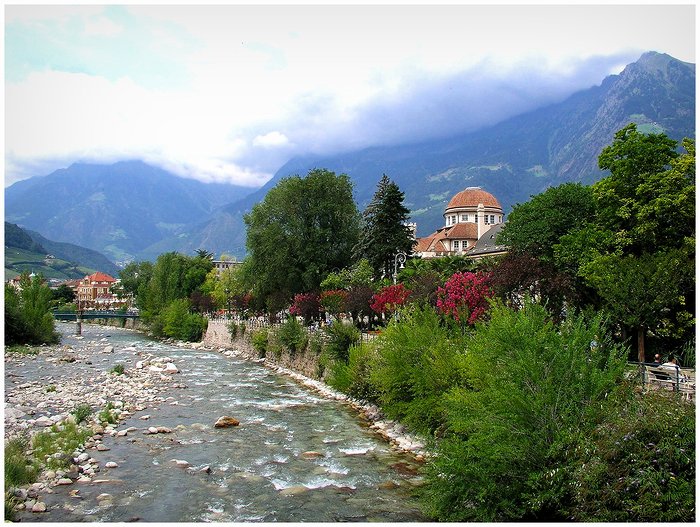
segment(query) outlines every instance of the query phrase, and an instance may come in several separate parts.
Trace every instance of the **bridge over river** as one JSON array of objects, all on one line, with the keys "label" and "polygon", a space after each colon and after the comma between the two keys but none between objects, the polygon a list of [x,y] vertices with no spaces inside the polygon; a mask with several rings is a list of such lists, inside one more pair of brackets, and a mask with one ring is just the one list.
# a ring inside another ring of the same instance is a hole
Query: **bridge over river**
[{"label": "bridge over river", "polygon": [[[82,312],[80,316],[81,320],[108,319],[130,319],[135,320],[139,318],[139,313],[128,313],[112,310],[88,310]],[[56,320],[67,321],[73,321],[77,320],[77,312],[52,312],[52,314]]]}]

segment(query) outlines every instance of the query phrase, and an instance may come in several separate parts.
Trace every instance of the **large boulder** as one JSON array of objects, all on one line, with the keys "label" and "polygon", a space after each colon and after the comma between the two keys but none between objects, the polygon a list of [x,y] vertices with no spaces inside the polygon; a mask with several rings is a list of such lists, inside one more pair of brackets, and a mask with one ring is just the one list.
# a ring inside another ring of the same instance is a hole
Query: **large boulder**
[{"label": "large boulder", "polygon": [[215,422],[215,428],[226,428],[238,426],[241,423],[236,419],[229,416],[222,416]]}]

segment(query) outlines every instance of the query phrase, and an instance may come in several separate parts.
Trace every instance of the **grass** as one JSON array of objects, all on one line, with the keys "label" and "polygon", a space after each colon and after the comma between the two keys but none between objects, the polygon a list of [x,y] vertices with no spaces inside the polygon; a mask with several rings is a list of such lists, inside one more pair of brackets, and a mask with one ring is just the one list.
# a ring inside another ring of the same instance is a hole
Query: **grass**
[{"label": "grass", "polygon": [[35,355],[39,354],[39,347],[34,347],[27,345],[14,345],[12,346],[6,346],[5,349],[6,353],[14,353],[24,355]]},{"label": "grass", "polygon": [[54,425],[46,431],[37,434],[32,438],[33,456],[36,464],[42,464],[51,469],[64,469],[70,466],[72,459],[72,453],[89,438],[93,434],[90,429],[79,427],[77,423],[65,422],[60,425]]},{"label": "grass", "polygon": [[122,364],[118,364],[114,366],[109,370],[109,373],[114,373],[112,374],[120,375],[124,374],[124,365]]},{"label": "grass", "polygon": [[113,424],[117,422],[116,415],[111,411],[115,408],[112,402],[108,402],[103,410],[100,411],[98,415],[98,419],[101,423],[105,423]]},{"label": "grass", "polygon": [[92,413],[92,408],[87,404],[79,404],[71,413],[75,418],[76,423],[80,423],[87,420],[87,419]]}]

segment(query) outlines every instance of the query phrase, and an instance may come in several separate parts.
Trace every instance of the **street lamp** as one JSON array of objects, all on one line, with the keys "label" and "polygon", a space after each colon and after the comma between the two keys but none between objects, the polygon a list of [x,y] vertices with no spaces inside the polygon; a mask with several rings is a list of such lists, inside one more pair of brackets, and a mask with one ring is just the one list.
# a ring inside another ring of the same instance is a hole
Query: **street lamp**
[{"label": "street lamp", "polygon": [[395,255],[394,260],[393,285],[397,285],[397,281],[398,269],[404,269],[405,267],[404,262],[405,264],[407,257],[407,253],[400,251]]}]

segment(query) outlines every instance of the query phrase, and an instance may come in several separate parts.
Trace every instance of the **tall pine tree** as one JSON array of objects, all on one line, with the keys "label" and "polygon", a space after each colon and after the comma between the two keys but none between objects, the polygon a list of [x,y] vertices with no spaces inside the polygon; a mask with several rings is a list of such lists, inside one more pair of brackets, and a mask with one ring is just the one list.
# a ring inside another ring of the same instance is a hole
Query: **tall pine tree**
[{"label": "tall pine tree", "polygon": [[407,223],[410,211],[403,203],[405,196],[396,183],[390,180],[387,175],[383,174],[373,198],[363,213],[363,223],[359,241],[355,249],[355,258],[366,258],[372,266],[376,277],[389,276],[393,273],[394,259],[397,252],[401,251],[410,254],[415,241],[411,230]]}]

